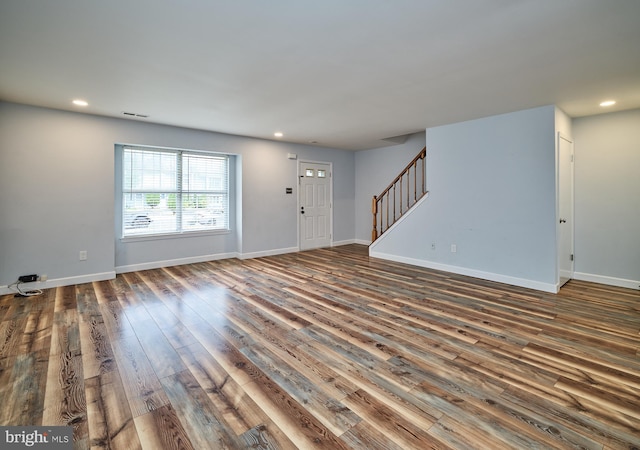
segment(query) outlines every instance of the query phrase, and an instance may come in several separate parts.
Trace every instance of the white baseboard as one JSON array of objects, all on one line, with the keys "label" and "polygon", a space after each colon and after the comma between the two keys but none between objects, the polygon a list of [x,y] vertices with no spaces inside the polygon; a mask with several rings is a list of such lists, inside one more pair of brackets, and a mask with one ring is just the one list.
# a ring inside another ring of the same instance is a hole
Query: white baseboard
[{"label": "white baseboard", "polygon": [[[96,281],[100,281],[112,279],[116,277],[116,273],[115,271],[108,272],[89,274],[71,277],[58,278],[48,279],[47,281],[41,282],[25,283],[21,284],[21,289],[24,291],[38,289],[44,289],[72,285],[87,283]],[[16,289],[11,289],[7,286],[0,286],[0,295],[3,295],[17,293]]]},{"label": "white baseboard", "polygon": [[352,244],[356,243],[355,239],[350,239],[348,240],[336,241],[332,242],[332,245],[330,246],[334,247]]},{"label": "white baseboard", "polygon": [[558,293],[558,286],[554,283],[546,283],[499,274],[481,271],[462,267],[443,264],[430,261],[411,258],[371,251],[369,256],[413,265],[441,271],[453,273],[516,286],[533,289],[551,293]]},{"label": "white baseboard", "polygon": [[233,258],[238,256],[238,254],[234,252],[232,253],[226,253],[210,255],[203,255],[195,257],[182,258],[169,260],[155,261],[146,263],[118,266],[114,269],[116,273],[123,273],[167,267],[196,263],[211,261],[215,260]]},{"label": "white baseboard", "polygon": [[256,252],[247,253],[243,253],[238,256],[239,259],[251,259],[261,257],[272,256],[282,254],[298,252],[300,248],[296,247],[288,247],[290,248],[285,248]]},{"label": "white baseboard", "polygon": [[[248,253],[244,253],[239,256],[238,255],[239,259],[249,259],[269,256],[273,256],[281,254],[291,253],[295,253],[300,251],[300,247],[290,247],[288,248],[284,248],[264,251]],[[334,247],[356,243],[355,239],[347,240],[337,241],[331,242],[331,247]]]},{"label": "white baseboard", "polygon": [[635,280],[625,279],[607,276],[584,273],[575,272],[573,278],[577,280],[585,281],[609,285],[620,287],[628,288],[638,290],[640,289],[640,280]]},{"label": "white baseboard", "polygon": [[354,243],[357,244],[364,245],[368,246],[371,245],[372,241],[370,240],[355,239]]}]

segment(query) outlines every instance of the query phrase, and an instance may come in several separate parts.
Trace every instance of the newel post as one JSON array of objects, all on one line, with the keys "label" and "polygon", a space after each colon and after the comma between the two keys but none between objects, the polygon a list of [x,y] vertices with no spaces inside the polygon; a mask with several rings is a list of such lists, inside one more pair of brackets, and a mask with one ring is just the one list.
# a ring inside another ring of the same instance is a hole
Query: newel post
[{"label": "newel post", "polygon": [[377,238],[377,196],[373,196],[372,203],[373,224],[372,233],[372,242],[376,240]]}]

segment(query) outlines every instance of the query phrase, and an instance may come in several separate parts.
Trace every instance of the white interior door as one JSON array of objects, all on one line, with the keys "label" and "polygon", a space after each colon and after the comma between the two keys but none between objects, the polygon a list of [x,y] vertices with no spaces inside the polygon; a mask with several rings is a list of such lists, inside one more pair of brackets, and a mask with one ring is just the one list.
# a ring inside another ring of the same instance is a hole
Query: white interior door
[{"label": "white interior door", "polygon": [[332,206],[331,189],[331,169],[330,164],[322,163],[314,163],[299,161],[299,173],[300,187],[299,191],[300,245],[301,250],[331,246],[331,210]]},{"label": "white interior door", "polygon": [[574,200],[574,161],[573,142],[566,138],[558,134],[558,174],[559,178],[558,183],[559,208],[558,227],[558,262],[560,287],[574,277],[574,216],[573,212]]}]

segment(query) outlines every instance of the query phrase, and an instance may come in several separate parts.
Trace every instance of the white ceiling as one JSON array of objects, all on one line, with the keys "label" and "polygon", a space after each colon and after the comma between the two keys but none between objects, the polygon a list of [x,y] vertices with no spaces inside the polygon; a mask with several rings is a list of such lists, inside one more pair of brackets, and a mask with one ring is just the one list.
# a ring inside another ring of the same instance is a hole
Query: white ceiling
[{"label": "white ceiling", "polygon": [[275,131],[283,131],[285,141],[356,150],[387,145],[382,139],[419,131],[428,127],[555,103],[572,117],[602,113],[599,102],[611,98],[619,101],[611,110],[640,108],[640,0],[160,0],[1,0],[0,5],[0,100],[78,111],[70,100],[83,97],[91,104],[82,112],[123,118],[122,111],[150,115],[147,121],[270,139]]}]

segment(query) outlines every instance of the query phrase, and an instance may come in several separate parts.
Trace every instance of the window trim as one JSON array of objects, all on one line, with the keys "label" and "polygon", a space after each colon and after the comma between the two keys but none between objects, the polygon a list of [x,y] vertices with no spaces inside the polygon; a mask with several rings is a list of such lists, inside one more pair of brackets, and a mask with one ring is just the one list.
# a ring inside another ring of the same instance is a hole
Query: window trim
[{"label": "window trim", "polygon": [[217,229],[215,230],[198,230],[181,232],[150,234],[146,234],[122,236],[118,239],[122,242],[139,242],[159,240],[165,240],[187,238],[193,238],[216,235],[224,235],[232,233],[232,229]]},{"label": "window trim", "polygon": [[[231,154],[211,151],[173,148],[153,146],[122,144],[117,144],[118,156],[116,160],[118,178],[115,183],[118,188],[116,193],[119,198],[115,205],[118,212],[118,222],[116,226],[119,230],[119,241],[126,242],[160,240],[186,238],[216,235],[224,235],[232,233],[232,224],[231,213],[233,208],[232,203],[232,177],[233,163]],[[226,205],[225,209],[226,223],[224,228],[187,230],[183,228],[182,213],[184,207],[180,207],[177,220],[178,230],[154,233],[145,233],[125,235],[125,219],[126,215],[124,197],[128,194],[146,194],[149,193],[174,193],[179,197],[190,195],[226,195]],[[124,156],[126,150],[172,154],[176,155],[176,191],[129,189],[125,189],[125,160]],[[213,191],[191,191],[183,189],[182,169],[184,162],[183,155],[208,156],[221,158],[225,159],[226,185],[223,189]]]}]

